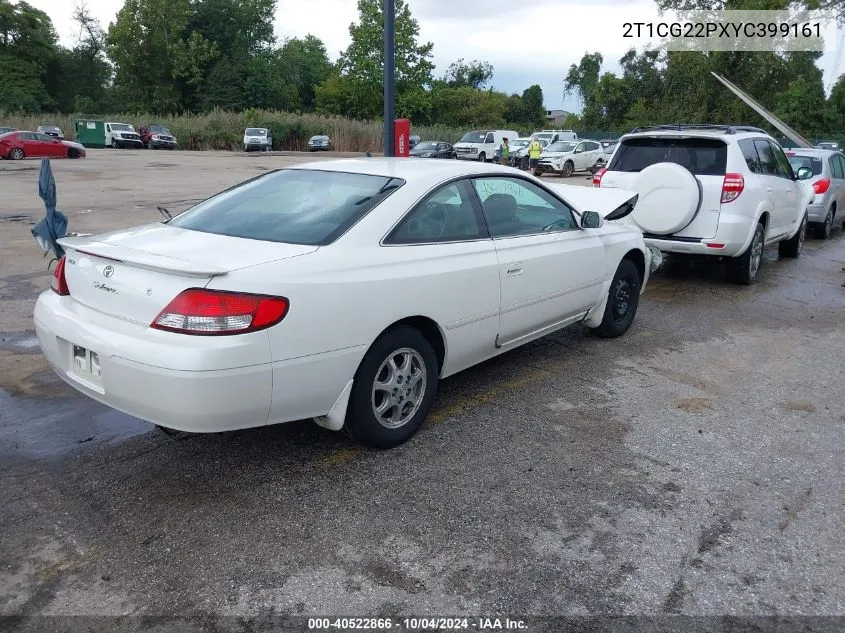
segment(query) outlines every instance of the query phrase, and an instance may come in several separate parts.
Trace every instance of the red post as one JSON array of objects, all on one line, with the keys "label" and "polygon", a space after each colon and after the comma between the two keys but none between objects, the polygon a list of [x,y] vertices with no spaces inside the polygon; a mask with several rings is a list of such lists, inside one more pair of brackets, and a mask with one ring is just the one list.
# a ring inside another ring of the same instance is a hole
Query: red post
[{"label": "red post", "polygon": [[410,149],[409,145],[410,129],[410,119],[394,119],[394,157],[408,157]]}]

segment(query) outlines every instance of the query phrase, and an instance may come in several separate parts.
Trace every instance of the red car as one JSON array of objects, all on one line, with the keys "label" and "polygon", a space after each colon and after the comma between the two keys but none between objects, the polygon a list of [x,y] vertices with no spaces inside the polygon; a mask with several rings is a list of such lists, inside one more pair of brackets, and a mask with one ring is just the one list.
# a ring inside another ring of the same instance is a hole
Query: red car
[{"label": "red car", "polygon": [[27,131],[15,131],[0,135],[0,157],[12,160],[20,160],[26,158],[83,158],[87,155],[85,149],[81,144],[71,141],[61,140],[42,133]]}]

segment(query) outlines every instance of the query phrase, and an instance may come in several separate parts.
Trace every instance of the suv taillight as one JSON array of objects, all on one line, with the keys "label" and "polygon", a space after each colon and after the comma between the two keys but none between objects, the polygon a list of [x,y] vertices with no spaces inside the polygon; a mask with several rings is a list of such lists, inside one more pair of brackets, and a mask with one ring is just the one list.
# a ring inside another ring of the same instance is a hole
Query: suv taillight
[{"label": "suv taillight", "polygon": [[151,328],[190,335],[229,335],[253,332],[273,326],[280,322],[288,313],[289,305],[288,298],[192,288],[184,291],[171,301],[150,325]]},{"label": "suv taillight", "polygon": [[66,256],[63,255],[58,261],[56,268],[54,271],[51,281],[51,287],[54,292],[61,296],[66,296],[71,295],[66,281],[65,270]]},{"label": "suv taillight", "polygon": [[823,194],[827,192],[830,186],[831,182],[829,178],[823,178],[813,183],[813,189],[816,194]]},{"label": "suv taillight", "polygon": [[721,203],[728,203],[737,199],[744,189],[744,179],[741,173],[726,173],[724,178],[721,195]]},{"label": "suv taillight", "polygon": [[602,178],[607,169],[606,167],[602,167],[594,174],[592,182],[594,187],[600,187]]}]

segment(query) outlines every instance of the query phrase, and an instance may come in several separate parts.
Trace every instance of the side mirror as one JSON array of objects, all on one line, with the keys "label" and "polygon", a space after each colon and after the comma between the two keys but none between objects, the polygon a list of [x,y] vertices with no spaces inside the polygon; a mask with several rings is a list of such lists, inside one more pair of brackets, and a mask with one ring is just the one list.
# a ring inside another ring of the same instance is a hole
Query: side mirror
[{"label": "side mirror", "polygon": [[603,223],[603,218],[599,213],[591,211],[585,211],[581,213],[580,223],[581,229],[589,229],[600,228]]},{"label": "side mirror", "polygon": [[797,173],[797,180],[804,180],[808,179],[812,177],[812,170],[807,167],[800,167]]}]

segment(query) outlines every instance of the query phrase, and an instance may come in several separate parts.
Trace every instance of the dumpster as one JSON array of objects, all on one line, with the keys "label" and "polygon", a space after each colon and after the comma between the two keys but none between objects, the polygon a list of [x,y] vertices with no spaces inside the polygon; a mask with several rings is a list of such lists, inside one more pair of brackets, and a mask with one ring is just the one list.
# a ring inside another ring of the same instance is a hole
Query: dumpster
[{"label": "dumpster", "polygon": [[75,123],[75,140],[87,148],[105,148],[105,122],[98,120],[77,120]]}]

